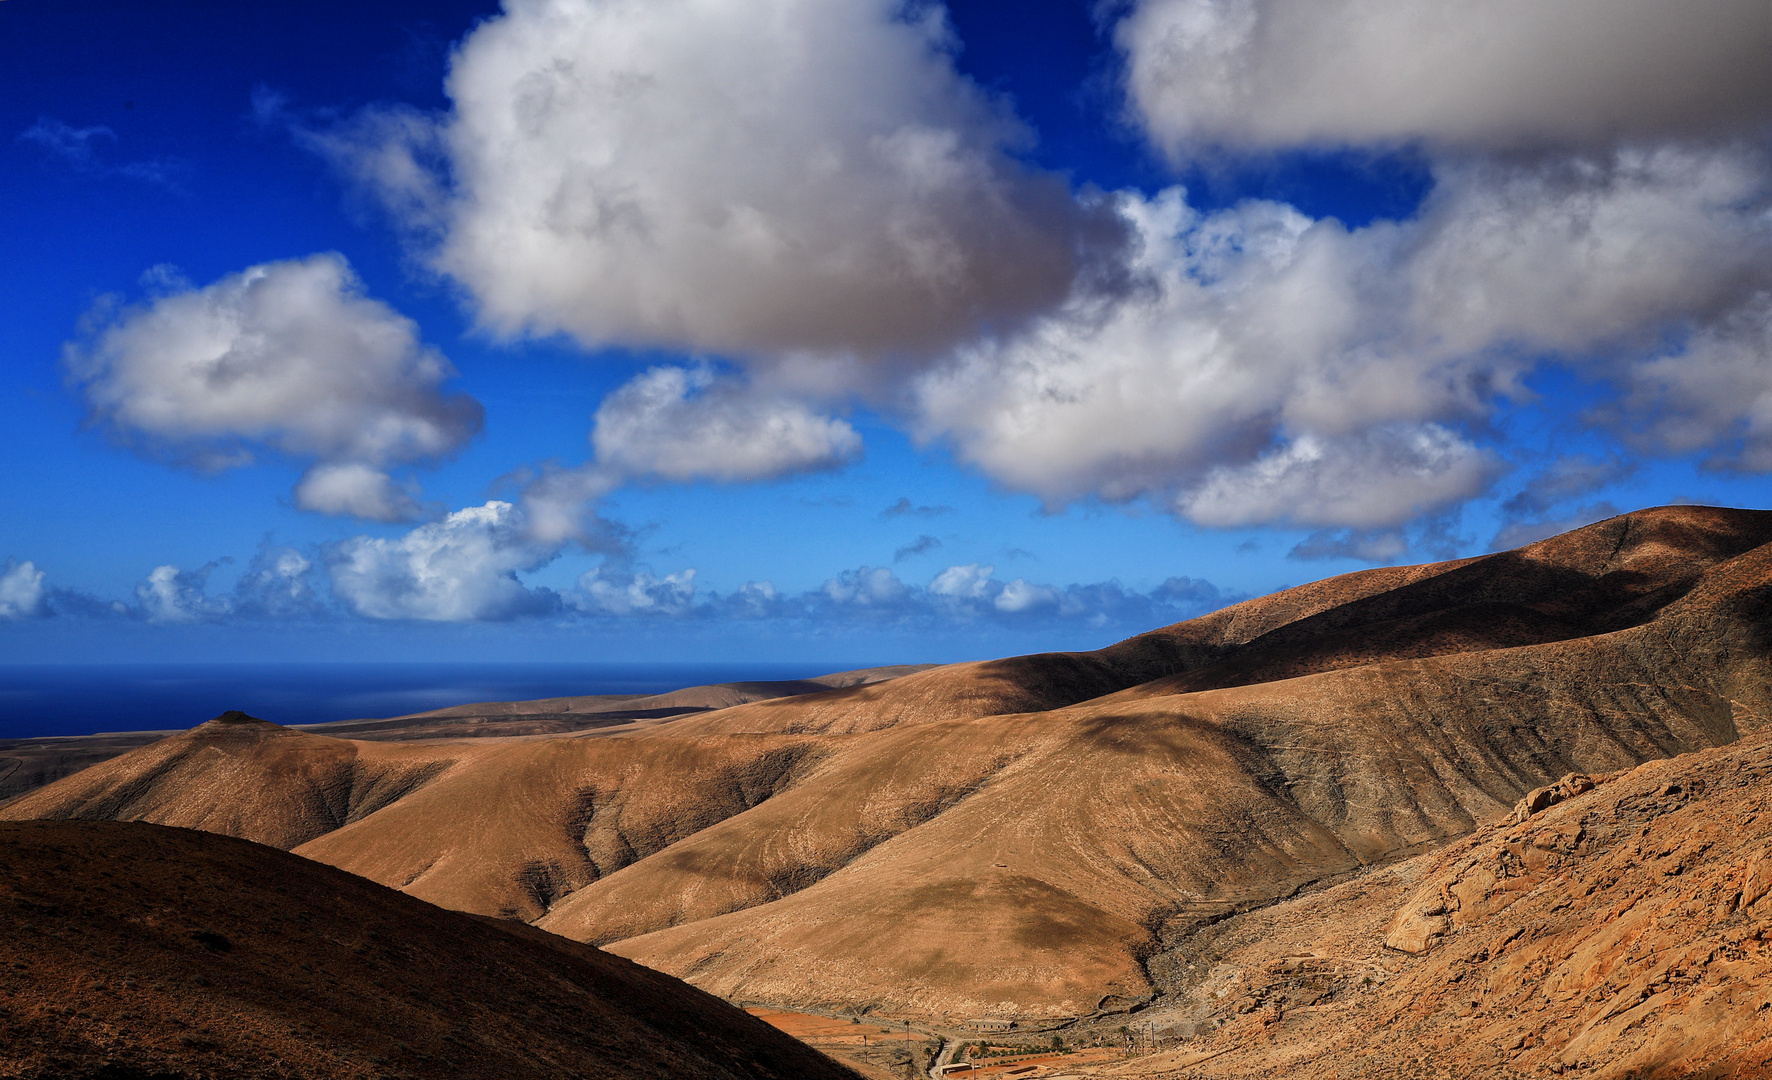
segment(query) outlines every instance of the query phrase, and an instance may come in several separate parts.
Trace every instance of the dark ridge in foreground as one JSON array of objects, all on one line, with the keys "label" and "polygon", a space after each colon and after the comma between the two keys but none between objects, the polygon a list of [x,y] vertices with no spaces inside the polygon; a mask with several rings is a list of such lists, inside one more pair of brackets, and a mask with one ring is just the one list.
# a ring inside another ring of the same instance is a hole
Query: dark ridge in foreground
[{"label": "dark ridge in foreground", "polygon": [[0,823],[0,1077],[22,1080],[129,1080],[413,1078],[704,1078],[708,1080],[856,1080],[848,1069],[704,992],[620,958],[531,928],[450,912],[334,868],[243,840],[147,823],[71,822]]}]

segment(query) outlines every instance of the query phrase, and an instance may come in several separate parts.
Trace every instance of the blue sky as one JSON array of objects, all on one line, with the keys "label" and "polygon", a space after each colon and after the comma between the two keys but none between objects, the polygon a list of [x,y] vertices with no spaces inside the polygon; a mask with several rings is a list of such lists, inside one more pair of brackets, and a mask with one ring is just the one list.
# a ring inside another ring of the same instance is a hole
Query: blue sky
[{"label": "blue sky", "polygon": [[1685,500],[1764,507],[1772,461],[1772,179],[1764,6],[1740,0],[1431,4],[1423,0],[1154,0],[905,4],[890,0],[524,0],[506,5],[5,2],[0,8],[0,476],[0,647],[9,661],[386,659],[935,661],[1098,645],[1250,595],[1365,566],[1482,554],[1641,506]]}]

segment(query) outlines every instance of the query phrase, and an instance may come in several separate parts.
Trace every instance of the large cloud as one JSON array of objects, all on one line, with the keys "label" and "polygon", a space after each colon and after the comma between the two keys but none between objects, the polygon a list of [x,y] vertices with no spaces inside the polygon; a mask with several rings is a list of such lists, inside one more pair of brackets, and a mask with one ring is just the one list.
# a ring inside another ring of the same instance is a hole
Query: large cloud
[{"label": "large cloud", "polygon": [[446,359],[420,342],[415,324],[367,295],[341,255],[320,254],[301,259],[258,265],[201,288],[179,287],[137,307],[95,309],[90,336],[65,350],[65,364],[84,395],[93,418],[136,447],[210,469],[245,464],[261,448],[317,462],[296,492],[299,506],[325,513],[394,521],[412,516],[417,506],[382,471],[391,464],[435,459],[460,447],[480,429],[481,407],[469,397],[444,395],[440,385],[454,373]]},{"label": "large cloud", "polygon": [[1174,188],[1151,200],[1128,192],[1117,203],[1140,238],[1131,293],[1077,290],[1063,306],[1021,331],[969,346],[916,383],[917,421],[924,436],[950,439],[963,457],[1005,483],[1054,500],[1155,496],[1199,523],[1387,527],[1483,492],[1493,473],[1488,455],[1459,430],[1481,428],[1503,401],[1526,401],[1523,376],[1550,357],[1628,389],[1629,434],[1675,452],[1735,439],[1734,460],[1750,468],[1772,460],[1764,313],[1772,286],[1772,185],[1764,154],[1745,147],[1666,146],[1524,161],[1464,160],[1439,165],[1436,188],[1414,219],[1354,229],[1264,201],[1203,215]]},{"label": "large cloud", "polygon": [[1443,145],[1485,148],[1578,144],[1752,130],[1772,118],[1772,20],[1758,0],[1194,0],[1142,0],[1115,30],[1127,60],[1127,87],[1133,108],[1157,143],[1176,153],[1206,145],[1274,147],[1381,143],[1420,139]]},{"label": "large cloud", "polygon": [[[509,0],[504,14],[477,27],[457,50],[447,85],[454,108],[439,131],[409,111],[371,113],[342,128],[307,137],[382,194],[397,214],[435,236],[434,264],[467,286],[483,322],[504,332],[567,332],[587,344],[643,344],[749,354],[805,349],[876,354],[937,349],[988,324],[1010,322],[1063,296],[1091,245],[1114,243],[1113,220],[1074,203],[1061,180],[1029,170],[1011,156],[1029,137],[1007,111],[954,70],[942,8],[890,0]],[[433,157],[446,163],[450,184],[424,166]]]}]

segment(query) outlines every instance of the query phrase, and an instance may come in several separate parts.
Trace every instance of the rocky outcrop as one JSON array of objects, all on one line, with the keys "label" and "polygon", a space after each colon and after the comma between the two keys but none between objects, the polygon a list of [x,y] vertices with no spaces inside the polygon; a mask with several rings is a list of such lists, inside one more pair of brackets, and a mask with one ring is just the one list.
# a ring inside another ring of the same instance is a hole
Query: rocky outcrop
[{"label": "rocky outcrop", "polygon": [[1734,746],[1642,765],[1533,815],[1487,827],[1443,850],[1251,915],[1221,932],[1213,972],[1192,989],[1207,1033],[1176,1052],[1127,1064],[1116,1075],[1231,1079],[1279,1075],[1496,1078],[1573,1074],[1603,1080],[1699,1077],[1750,1080],[1772,1075],[1772,737],[1758,736]]}]

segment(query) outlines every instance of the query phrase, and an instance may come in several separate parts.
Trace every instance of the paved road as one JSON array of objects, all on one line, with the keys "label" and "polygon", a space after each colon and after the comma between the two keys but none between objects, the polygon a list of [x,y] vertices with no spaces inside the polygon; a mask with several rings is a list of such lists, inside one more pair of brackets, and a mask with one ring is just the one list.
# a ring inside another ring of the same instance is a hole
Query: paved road
[{"label": "paved road", "polygon": [[934,1080],[940,1080],[942,1067],[951,1063],[953,1057],[963,1043],[935,1033],[928,1033],[941,1041],[941,1049],[934,1059],[927,1074]]}]

